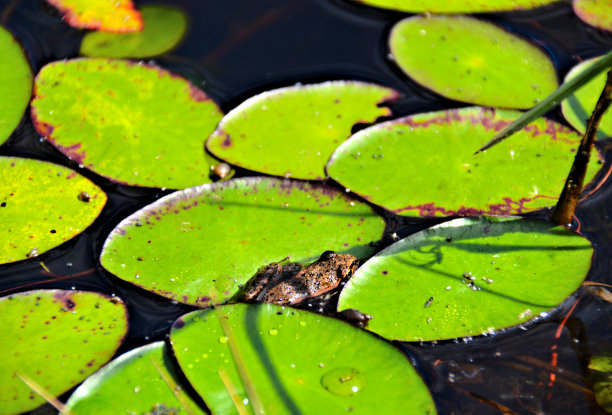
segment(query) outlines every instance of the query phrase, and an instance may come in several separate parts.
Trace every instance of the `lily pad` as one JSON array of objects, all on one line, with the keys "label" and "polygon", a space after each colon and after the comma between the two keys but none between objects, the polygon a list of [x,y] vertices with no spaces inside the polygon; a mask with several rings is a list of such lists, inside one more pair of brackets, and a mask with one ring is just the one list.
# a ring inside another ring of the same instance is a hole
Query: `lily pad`
[{"label": "lily pad", "polygon": [[588,24],[605,30],[612,31],[612,4],[607,0],[573,0],[572,3],[575,14],[583,21]]},{"label": "lily pad", "polygon": [[98,57],[121,58],[127,57],[136,58],[144,58],[160,55],[175,48],[186,32],[187,26],[187,18],[181,10],[168,5],[150,5],[140,7],[145,27],[141,32],[127,33],[90,32],[84,36],[80,50],[80,54],[91,57]]},{"label": "lily pad", "polygon": [[[474,107],[462,109],[419,114],[380,124],[360,131],[340,146],[331,158],[327,168],[330,177],[370,201],[401,215],[435,216],[478,215],[486,214],[503,215],[522,213],[555,204],[572,164],[580,138],[575,132],[557,123],[541,118],[526,126],[510,140],[506,140],[490,150],[475,155],[474,150],[520,115],[517,111],[488,109]],[[599,166],[596,161],[601,156],[594,151],[586,178],[587,182],[593,178]]]},{"label": "lily pad", "polygon": [[351,128],[357,123],[369,123],[381,116],[390,115],[390,110],[378,105],[397,98],[398,93],[391,89],[360,82],[335,81],[318,84],[288,87],[266,92],[248,99],[225,116],[206,144],[208,150],[214,155],[235,165],[266,174],[303,179],[321,180],[326,177],[324,167],[334,149],[351,134]]},{"label": "lily pad", "polygon": [[99,214],[106,203],[107,197],[103,191],[88,179],[65,167],[42,161],[9,157],[0,157],[0,218],[0,264],[22,260],[37,255],[55,247],[77,235],[90,225]]},{"label": "lily pad", "polygon": [[166,297],[189,304],[204,305],[223,302],[237,293],[240,287],[256,273],[259,268],[290,256],[293,262],[313,262],[326,250],[348,253],[361,258],[368,256],[373,250],[369,243],[380,238],[384,227],[384,221],[368,206],[324,185],[270,178],[243,178],[186,189],[167,196],[146,207],[124,220],[114,229],[105,242],[101,256],[101,265],[120,278]]},{"label": "lily pad", "polygon": [[130,351],[113,360],[97,372],[85,380],[70,397],[65,407],[76,414],[117,414],[121,413],[144,414],[186,414],[191,415],[207,413],[200,409],[181,385],[174,368],[175,364],[169,355],[164,342],[159,341]]},{"label": "lily pad", "polygon": [[371,413],[436,414],[435,407],[428,390],[406,357],[388,343],[348,324],[331,318],[303,311],[266,304],[249,306],[240,304],[193,312],[175,322],[171,334],[171,343],[180,366],[195,389],[202,396],[213,413],[236,414],[253,409],[253,413],[291,414],[302,413],[342,414],[353,411],[357,413]]},{"label": "lily pad", "polygon": [[134,8],[134,3],[130,0],[47,0],[47,2],[57,8],[64,16],[64,20],[70,25],[74,27],[88,29],[94,29],[111,32],[127,32],[140,31],[144,28],[140,12]]},{"label": "lily pad", "polygon": [[[563,115],[568,122],[583,135],[586,130],[587,121],[595,107],[599,97],[605,85],[607,76],[607,72],[602,72],[568,98],[562,102],[561,107]],[[602,118],[597,135],[598,139],[612,137],[612,113],[608,109]],[[600,57],[581,62],[570,70],[564,81],[567,82],[586,70],[586,69],[594,64]]]},{"label": "lily pad", "polygon": [[0,56],[2,56],[0,63],[0,102],[0,145],[9,137],[20,121],[29,102],[32,88],[32,73],[28,62],[20,46],[7,30],[0,26]]},{"label": "lily pad", "polygon": [[589,369],[589,379],[593,385],[593,390],[597,403],[608,413],[612,412],[612,357],[604,355],[593,355],[588,367]]},{"label": "lily pad", "polygon": [[21,378],[29,378],[53,396],[58,396],[79,383],[109,360],[120,345],[127,331],[127,309],[119,299],[92,292],[54,290],[37,290],[0,298],[1,330],[3,337],[0,353],[0,405],[3,414],[14,414],[34,409],[46,401],[27,386]]},{"label": "lily pad", "polygon": [[538,7],[557,2],[558,0],[498,0],[487,2],[479,0],[352,0],[352,1],[370,6],[412,13],[466,13],[489,12],[514,10],[529,9]]},{"label": "lily pad", "polygon": [[38,132],[69,157],[90,169],[110,179],[127,184],[151,187],[183,188],[212,181],[209,177],[211,164],[204,155],[202,144],[215,128],[222,115],[216,104],[203,92],[184,79],[153,65],[112,59],[92,58],[53,62],[42,68],[35,80],[35,97],[32,103],[32,116]]},{"label": "lily pad", "polygon": [[530,108],[555,90],[557,86],[557,75],[553,64],[549,57],[537,47],[491,23],[465,16],[415,16],[403,20],[396,24],[390,34],[389,44],[392,56],[400,68],[415,81],[441,95],[451,99],[481,105],[508,108]]},{"label": "lily pad", "polygon": [[523,323],[535,317],[544,316],[563,301],[580,286],[590,268],[593,250],[589,242],[580,236],[546,222],[514,218],[481,218],[456,219],[420,232],[395,243],[373,257],[360,267],[341,293],[338,309],[354,308],[373,316],[368,329],[386,338],[408,341],[446,339],[492,333],[497,330]]}]

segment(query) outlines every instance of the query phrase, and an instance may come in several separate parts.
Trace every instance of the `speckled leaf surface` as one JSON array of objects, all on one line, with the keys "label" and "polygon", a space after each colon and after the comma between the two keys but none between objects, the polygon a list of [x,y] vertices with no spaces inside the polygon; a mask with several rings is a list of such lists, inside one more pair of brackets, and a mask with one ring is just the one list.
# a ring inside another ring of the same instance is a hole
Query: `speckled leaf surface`
[{"label": "speckled leaf surface", "polygon": [[238,292],[240,284],[244,284],[261,267],[290,256],[292,262],[314,262],[326,249],[363,258],[372,252],[369,242],[380,239],[384,226],[383,220],[368,206],[324,185],[270,178],[246,178],[226,181],[182,190],[167,196],[137,212],[120,223],[107,238],[101,256],[101,263],[108,270],[121,278],[158,294],[186,303],[201,305],[223,302]]},{"label": "speckled leaf surface", "polygon": [[80,233],[92,223],[99,214],[106,203],[107,197],[103,191],[88,179],[70,169],[54,164],[37,160],[7,157],[0,157],[0,230],[0,264],[22,260],[44,252],[59,245]]},{"label": "speckled leaf surface", "polygon": [[[180,366],[198,393],[202,396],[213,413],[239,414],[227,390],[230,384],[235,391],[235,401],[245,410],[259,414],[257,400],[266,413],[274,414],[319,413],[331,414],[360,413],[373,413],[436,414],[435,406],[428,390],[405,356],[388,343],[344,322],[309,312],[271,305],[247,305],[239,304],[191,313],[176,321],[171,332],[171,343]],[[246,379],[253,387],[255,394],[244,387]],[[236,369],[237,365],[245,368],[241,373]]]},{"label": "speckled leaf surface", "polygon": [[[568,122],[577,130],[581,133],[586,132],[586,123],[596,105],[598,99],[606,82],[607,70],[598,75],[568,98],[562,102],[561,107],[563,115]],[[612,114],[608,109],[602,118],[599,129],[597,133],[597,139],[603,139],[612,136]],[[580,63],[570,70],[566,77],[565,82],[569,81],[595,63],[600,58],[595,58]]]},{"label": "speckled leaf surface", "polygon": [[[528,125],[511,139],[505,141],[488,151],[474,155],[475,150],[520,115],[517,111],[495,110],[473,107],[462,109],[419,114],[384,123],[359,131],[336,150],[327,167],[330,177],[371,202],[402,215],[441,216],[494,214],[503,215],[522,213],[555,204],[571,166],[580,137],[568,128],[543,118]],[[599,168],[599,154],[594,151],[585,182],[591,179]]]},{"label": "speckled leaf surface", "polygon": [[413,13],[472,13],[514,10],[529,9],[546,5],[560,0],[497,0],[493,1],[471,0],[351,0],[357,3],[381,8]]},{"label": "speckled leaf surface", "polygon": [[187,19],[184,13],[179,9],[164,5],[149,5],[140,7],[145,26],[141,32],[127,33],[91,32],[83,37],[79,54],[91,57],[98,57],[121,58],[127,57],[134,58],[143,58],[157,56],[173,49],[183,37],[187,28]]},{"label": "speckled leaf surface", "polygon": [[107,414],[112,415],[122,413],[142,414],[163,413],[196,415],[204,413],[190,397],[178,380],[173,359],[170,356],[164,342],[159,341],[132,350],[118,357],[85,380],[70,397],[66,405],[67,409],[76,414]]},{"label": "speckled leaf surface", "polygon": [[210,182],[210,163],[204,154],[203,142],[215,128],[222,115],[216,104],[203,92],[184,79],[153,65],[119,60],[96,58],[84,58],[50,63],[41,69],[35,80],[35,97],[32,103],[32,117],[38,132],[69,157],[90,169],[112,180],[132,185],[155,187],[182,188]]},{"label": "speckled leaf surface", "polygon": [[0,144],[2,144],[11,134],[18,124],[29,102],[32,88],[32,73],[28,62],[25,57],[21,47],[11,35],[10,33],[0,26],[0,129]]},{"label": "speckled leaf surface", "polygon": [[612,3],[608,0],[573,0],[572,3],[575,14],[583,21],[588,24],[605,30],[612,31]]},{"label": "speckled leaf surface", "polygon": [[77,28],[101,30],[111,32],[131,32],[143,30],[143,24],[140,12],[136,10],[131,0],[47,0],[47,2],[57,8],[63,15],[64,20],[70,25]]},{"label": "speckled leaf surface", "polygon": [[51,290],[37,290],[0,298],[1,331],[3,338],[0,350],[0,407],[4,415],[24,412],[42,405],[45,401],[25,384],[18,376],[24,375],[56,397],[79,383],[109,360],[120,345],[127,331],[127,309],[120,300],[96,293],[79,291]]},{"label": "speckled leaf surface", "polygon": [[553,227],[547,222],[513,218],[481,218],[457,219],[431,228],[399,241],[380,252],[360,267],[342,291],[338,306],[339,310],[354,308],[373,316],[367,328],[385,338],[409,341],[450,339],[458,337],[486,334],[542,316],[558,305],[580,286],[590,268],[593,252],[591,245],[585,238],[559,227]]},{"label": "speckled leaf surface", "polygon": [[248,99],[225,116],[206,144],[212,154],[235,165],[266,174],[296,178],[317,180],[325,178],[324,166],[335,148],[350,136],[352,126],[358,123],[369,123],[381,116],[390,115],[390,109],[377,105],[397,98],[397,91],[376,85],[350,81],[335,81],[309,85],[300,85],[269,91]]},{"label": "speckled leaf surface", "polygon": [[392,56],[397,64],[407,75],[420,84],[447,98],[480,105],[507,108],[530,108],[557,88],[557,75],[553,64],[549,57],[538,48],[525,40],[493,24],[467,16],[414,16],[401,21],[394,26],[390,35],[389,44]]}]

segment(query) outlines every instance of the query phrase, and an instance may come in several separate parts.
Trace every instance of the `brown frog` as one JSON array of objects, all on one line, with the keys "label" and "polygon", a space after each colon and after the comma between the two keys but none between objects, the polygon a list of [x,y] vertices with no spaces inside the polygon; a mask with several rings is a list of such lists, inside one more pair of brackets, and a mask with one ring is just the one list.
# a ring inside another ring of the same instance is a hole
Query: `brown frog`
[{"label": "brown frog", "polygon": [[321,295],[337,287],[341,282],[346,281],[358,266],[358,260],[354,256],[346,254],[338,254],[332,251],[325,251],[317,261],[305,267],[297,263],[288,263],[283,266],[282,262],[270,264],[262,269],[246,283],[238,300],[254,303],[262,302],[283,305],[292,305],[297,304],[307,299]]}]

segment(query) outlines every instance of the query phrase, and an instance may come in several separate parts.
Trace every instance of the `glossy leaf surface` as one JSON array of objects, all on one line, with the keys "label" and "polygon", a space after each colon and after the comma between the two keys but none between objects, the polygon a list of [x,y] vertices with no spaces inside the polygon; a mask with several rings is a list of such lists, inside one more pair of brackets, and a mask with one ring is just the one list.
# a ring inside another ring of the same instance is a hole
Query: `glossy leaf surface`
[{"label": "glossy leaf surface", "polygon": [[20,46],[7,30],[0,26],[0,58],[0,145],[4,142],[18,125],[29,102],[32,88],[32,73],[28,62]]},{"label": "glossy leaf surface", "polygon": [[101,30],[111,32],[130,32],[142,30],[143,24],[140,12],[134,8],[134,3],[130,0],[46,0],[52,5],[58,9],[64,16],[64,20],[70,25],[77,28]]},{"label": "glossy leaf surface", "polygon": [[96,293],[77,291],[51,290],[37,290],[0,298],[1,330],[3,337],[0,353],[0,406],[3,414],[20,413],[36,408],[45,402],[40,396],[29,388],[18,376],[25,375],[55,397],[79,383],[109,360],[120,345],[127,330],[127,310],[120,300]]},{"label": "glossy leaf surface", "polygon": [[343,322],[327,317],[299,310],[271,305],[248,305],[239,304],[191,313],[175,322],[171,334],[171,343],[182,370],[213,413],[238,414],[228,390],[234,390],[234,401],[245,410],[261,408],[271,414],[309,413],[342,414],[353,411],[357,413],[374,413],[435,414],[435,407],[426,387],[405,356],[389,344]]},{"label": "glossy leaf surface", "polygon": [[122,413],[147,414],[154,413],[161,414],[165,413],[194,415],[204,413],[185,391],[184,387],[180,385],[174,368],[175,364],[169,355],[164,342],[159,341],[132,350],[116,358],[86,380],[71,396],[67,403],[67,408],[77,414],[107,414],[112,415]]},{"label": "glossy leaf surface", "polygon": [[590,268],[593,252],[591,245],[586,239],[559,227],[553,227],[547,222],[513,218],[481,218],[455,220],[427,229],[395,243],[373,257],[360,267],[341,293],[338,309],[354,308],[373,316],[368,329],[386,338],[409,341],[422,340],[438,340],[492,333],[496,330],[519,324],[547,313],[558,305],[580,286]]},{"label": "glossy leaf surface", "polygon": [[391,89],[359,82],[336,81],[310,85],[301,85],[269,91],[248,99],[225,116],[214,133],[207,141],[207,149],[218,157],[235,165],[266,174],[303,179],[325,179],[324,167],[335,148],[350,136],[352,126],[357,123],[368,123],[383,115],[390,115],[390,110],[377,105],[397,98],[397,92]]},{"label": "glossy leaf surface", "polygon": [[108,270],[121,278],[158,294],[186,303],[201,305],[223,302],[238,292],[240,284],[244,284],[259,268],[290,256],[292,262],[313,262],[327,249],[363,258],[372,252],[369,242],[380,239],[384,226],[383,220],[366,205],[350,198],[343,193],[324,185],[269,178],[247,178],[227,181],[183,190],[167,196],[137,212],[120,223],[106,239],[100,262]]},{"label": "glossy leaf surface", "polygon": [[[474,149],[519,116],[518,112],[506,110],[495,110],[474,107],[455,110],[419,114],[380,124],[360,131],[340,146],[331,158],[327,169],[330,177],[371,202],[402,215],[441,216],[494,214],[499,215],[521,213],[553,205],[560,194],[573,161],[580,136],[564,126],[542,118],[528,125],[511,139],[503,142],[490,150],[474,155]],[[585,181],[590,181],[600,166],[596,161],[600,156],[595,152]]]},{"label": "glossy leaf surface", "polygon": [[447,98],[480,105],[508,108],[530,108],[555,90],[557,86],[557,78],[555,68],[550,58],[534,45],[488,22],[465,16],[415,16],[399,21],[392,30],[389,41],[391,53],[398,66],[410,77],[420,84]]},{"label": "glossy leaf surface", "polygon": [[607,0],[573,0],[572,3],[574,11],[581,20],[588,24],[605,30],[612,31],[612,3]]},{"label": "glossy leaf surface", "polygon": [[166,5],[150,5],[141,7],[142,16],[145,26],[141,32],[125,33],[90,32],[83,37],[79,54],[91,57],[129,58],[143,58],[157,56],[173,49],[183,37],[187,28],[187,18],[181,10]]},{"label": "glossy leaf surface", "polygon": [[203,92],[181,78],[153,65],[132,63],[128,61],[96,58],[53,62],[40,71],[35,80],[35,97],[32,103],[32,116],[37,130],[69,157],[90,169],[112,180],[132,185],[155,187],[182,188],[212,182],[209,177],[211,164],[202,151],[203,142],[214,129],[222,115],[216,104]]},{"label": "glossy leaf surface", "polygon": [[0,264],[22,260],[44,252],[59,245],[80,233],[91,224],[100,213],[106,202],[107,196],[99,187],[73,170],[54,164],[37,160],[7,157],[0,157],[0,237]]},{"label": "glossy leaf surface", "polygon": [[413,13],[471,13],[501,11],[527,9],[538,7],[560,1],[558,0],[497,0],[488,2],[479,0],[351,0],[355,2],[375,7]]}]

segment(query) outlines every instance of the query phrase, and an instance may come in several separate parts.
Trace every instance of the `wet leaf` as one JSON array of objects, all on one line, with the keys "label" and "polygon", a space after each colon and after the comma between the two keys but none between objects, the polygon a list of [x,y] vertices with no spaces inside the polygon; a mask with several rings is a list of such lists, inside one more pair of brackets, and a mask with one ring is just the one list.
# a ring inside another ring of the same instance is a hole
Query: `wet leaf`
[{"label": "wet leaf", "polygon": [[9,157],[0,157],[0,218],[0,264],[17,261],[35,256],[55,247],[77,235],[90,225],[99,214],[106,202],[107,196],[102,190],[88,179],[65,167],[42,161]]},{"label": "wet leaf", "polygon": [[610,31],[612,30],[612,4],[607,0],[573,0],[572,4],[575,14],[583,21],[588,24],[599,28]]},{"label": "wet leaf", "polygon": [[395,243],[373,257],[360,267],[341,293],[338,309],[354,308],[373,316],[367,328],[385,338],[409,341],[446,339],[492,333],[497,330],[516,325],[547,314],[580,286],[590,268],[593,250],[587,240],[560,227],[553,227],[547,222],[514,218],[481,218],[458,219],[427,229]]},{"label": "wet leaf", "polygon": [[3,338],[0,354],[0,406],[4,415],[28,411],[44,404],[44,400],[19,379],[18,375],[25,375],[54,396],[58,396],[79,383],[109,360],[120,345],[127,331],[127,310],[120,300],[96,293],[79,291],[51,290],[37,290],[0,298],[1,331]]},{"label": "wet leaf", "polygon": [[27,106],[30,99],[32,84],[32,74],[29,64],[22,51],[21,47],[11,35],[10,33],[0,26],[0,58],[0,146],[8,138],[19,123]]},{"label": "wet leaf", "polygon": [[303,179],[325,179],[324,167],[334,149],[350,135],[352,126],[358,123],[369,123],[381,116],[390,115],[390,110],[377,105],[397,98],[397,92],[391,89],[359,82],[336,81],[310,85],[301,85],[269,91],[250,98],[226,115],[206,144],[209,151],[218,157],[235,165],[266,174]]},{"label": "wet leaf", "polygon": [[35,80],[35,97],[32,103],[32,116],[38,132],[69,157],[90,169],[112,180],[132,185],[155,187],[182,188],[210,182],[211,161],[205,157],[202,146],[204,141],[216,126],[222,115],[216,104],[203,92],[182,78],[153,65],[112,59],[91,58],[55,62],[47,65],[40,71]]},{"label": "wet leaf", "polygon": [[53,5],[64,15],[63,18],[68,24],[74,27],[88,29],[93,29],[111,32],[129,32],[140,31],[144,28],[140,12],[135,9],[132,0],[47,0],[49,4]]},{"label": "wet leaf", "polygon": [[127,33],[91,32],[84,36],[79,54],[91,57],[98,57],[121,58],[127,57],[134,58],[142,58],[151,57],[163,54],[175,48],[186,32],[187,26],[187,17],[181,10],[167,5],[150,5],[140,7],[145,27],[141,32]]},{"label": "wet leaf", "polygon": [[557,78],[554,66],[548,56],[532,44],[488,22],[465,16],[415,16],[403,20],[396,24],[392,30],[389,41],[392,56],[400,68],[415,81],[441,95],[451,99],[481,105],[508,108],[530,108],[555,90],[557,86]]},{"label": "wet leaf", "polygon": [[593,390],[597,403],[609,413],[612,412],[612,357],[604,355],[595,355],[591,357],[591,361],[589,364],[589,377],[593,385]]},{"label": "wet leaf", "polygon": [[[275,414],[296,413],[311,413],[340,414],[353,411],[357,413],[378,413],[435,414],[435,407],[428,390],[405,356],[389,344],[343,322],[327,317],[299,310],[271,305],[246,305],[238,304],[199,311],[184,316],[174,324],[171,334],[171,343],[180,366],[195,389],[202,396],[213,413],[238,414],[227,389],[235,389],[237,404],[256,411],[258,401],[266,412]],[[255,392],[248,393],[244,383],[249,383]]]},{"label": "wet leaf", "polygon": [[[327,167],[330,177],[371,202],[402,215],[437,216],[476,215],[488,214],[503,215],[521,213],[553,205],[560,194],[573,161],[580,136],[564,126],[542,118],[528,125],[514,137],[485,152],[473,154],[474,149],[519,116],[518,112],[506,110],[495,110],[474,107],[461,109],[420,114],[380,124],[360,131],[340,146],[333,155]],[[585,182],[591,180],[600,166],[595,162],[601,157],[595,152]]]},{"label": "wet leaf", "polygon": [[123,413],[144,414],[163,413],[196,415],[204,413],[185,391],[185,387],[181,386],[174,368],[175,364],[173,360],[169,355],[164,342],[159,341],[132,350],[116,358],[83,382],[71,396],[66,405],[68,409],[77,414],[116,414]]},{"label": "wet leaf", "polygon": [[261,267],[289,256],[293,262],[313,262],[327,249],[363,258],[372,252],[369,242],[380,239],[385,223],[368,206],[324,185],[269,178],[247,178],[227,181],[183,190],[165,197],[137,212],[120,223],[107,238],[101,256],[101,263],[106,269],[125,280],[166,297],[186,303],[201,305],[223,302],[238,292],[240,284],[244,284]]},{"label": "wet leaf", "polygon": [[[577,130],[581,133],[586,132],[586,123],[596,105],[598,99],[603,89],[606,82],[607,72],[603,71],[571,96],[562,102],[561,106],[562,112],[567,121]],[[602,118],[597,135],[598,140],[612,136],[612,113],[608,110]],[[602,57],[598,57],[580,63],[570,70],[565,79],[566,83],[585,71],[596,63]]]},{"label": "wet leaf", "polygon": [[471,0],[365,0],[352,0],[352,1],[375,7],[413,13],[470,13],[530,9],[553,3],[560,0],[497,0],[488,2]]}]

